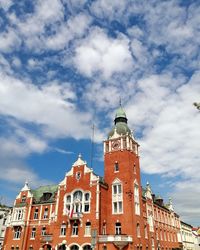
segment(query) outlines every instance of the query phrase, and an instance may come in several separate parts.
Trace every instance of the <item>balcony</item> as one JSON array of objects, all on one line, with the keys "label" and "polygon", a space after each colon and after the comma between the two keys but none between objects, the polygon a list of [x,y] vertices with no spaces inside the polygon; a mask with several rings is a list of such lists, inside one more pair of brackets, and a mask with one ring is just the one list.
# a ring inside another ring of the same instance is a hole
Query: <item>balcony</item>
[{"label": "balcony", "polygon": [[123,248],[130,243],[134,242],[133,241],[132,237],[128,235],[100,235],[99,238],[99,242],[106,243],[112,242],[110,243],[112,243],[120,249],[124,249]]},{"label": "balcony", "polygon": [[83,217],[83,214],[81,213],[73,213],[69,219],[72,220],[78,220]]},{"label": "balcony", "polygon": [[12,220],[10,224],[13,226],[24,226],[25,225],[25,221],[23,220]]},{"label": "balcony", "polygon": [[45,234],[47,235],[43,235],[41,238],[41,242],[52,242],[53,238],[53,235],[51,234]]}]

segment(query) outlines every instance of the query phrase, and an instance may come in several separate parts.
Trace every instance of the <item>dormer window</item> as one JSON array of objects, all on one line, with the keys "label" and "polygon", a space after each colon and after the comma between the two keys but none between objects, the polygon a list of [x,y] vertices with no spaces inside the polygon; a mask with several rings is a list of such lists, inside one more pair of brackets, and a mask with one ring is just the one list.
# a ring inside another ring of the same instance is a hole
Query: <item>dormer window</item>
[{"label": "dormer window", "polygon": [[47,201],[51,198],[52,194],[53,193],[48,192],[46,192],[44,193],[43,194],[42,200],[44,201]]}]

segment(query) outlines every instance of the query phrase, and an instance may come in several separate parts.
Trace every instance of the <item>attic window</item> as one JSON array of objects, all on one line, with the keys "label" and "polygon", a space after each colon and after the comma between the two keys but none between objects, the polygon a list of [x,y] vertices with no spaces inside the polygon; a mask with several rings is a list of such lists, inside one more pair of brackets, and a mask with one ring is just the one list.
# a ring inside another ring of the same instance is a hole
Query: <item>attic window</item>
[{"label": "attic window", "polygon": [[27,196],[23,195],[21,201],[22,203],[26,202],[26,197]]},{"label": "attic window", "polygon": [[43,201],[47,201],[51,198],[52,194],[53,193],[47,192],[45,193],[43,193]]},{"label": "attic window", "polygon": [[81,172],[77,172],[76,175],[76,179],[79,180],[80,180],[81,176]]}]

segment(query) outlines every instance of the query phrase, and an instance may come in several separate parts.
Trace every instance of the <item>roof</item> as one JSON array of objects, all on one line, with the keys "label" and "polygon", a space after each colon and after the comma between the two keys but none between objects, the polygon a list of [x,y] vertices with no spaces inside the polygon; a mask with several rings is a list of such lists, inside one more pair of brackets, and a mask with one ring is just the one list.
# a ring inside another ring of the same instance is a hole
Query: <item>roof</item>
[{"label": "roof", "polygon": [[[33,196],[35,203],[48,202],[53,202],[55,194],[56,193],[58,189],[58,185],[48,185],[46,186],[41,186],[38,188],[34,190],[31,190],[31,192],[33,195]],[[44,201],[42,198],[44,193],[52,193],[52,195],[49,199]]]},{"label": "roof", "polygon": [[120,106],[117,110],[116,112],[115,119],[121,117],[126,118],[126,114],[122,107]]},{"label": "roof", "polygon": [[109,133],[108,135],[108,139],[109,138],[113,136],[115,132],[119,135],[131,135],[131,131],[126,123],[122,122],[117,122],[116,124]]},{"label": "roof", "polygon": [[132,135],[131,131],[128,126],[127,123],[127,119],[126,114],[122,107],[121,106],[117,109],[114,122],[115,124],[112,129],[109,133],[108,135],[108,139],[113,138],[115,138],[122,135]]}]

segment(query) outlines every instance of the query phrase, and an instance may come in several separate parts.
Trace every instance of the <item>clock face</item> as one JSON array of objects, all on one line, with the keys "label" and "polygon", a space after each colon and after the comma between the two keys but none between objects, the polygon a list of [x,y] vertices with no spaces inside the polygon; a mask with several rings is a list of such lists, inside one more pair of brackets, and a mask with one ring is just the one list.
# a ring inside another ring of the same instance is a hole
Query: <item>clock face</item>
[{"label": "clock face", "polygon": [[115,150],[119,148],[120,146],[120,142],[118,141],[114,141],[112,144],[112,148]]}]

